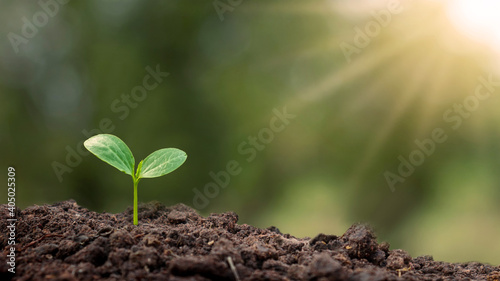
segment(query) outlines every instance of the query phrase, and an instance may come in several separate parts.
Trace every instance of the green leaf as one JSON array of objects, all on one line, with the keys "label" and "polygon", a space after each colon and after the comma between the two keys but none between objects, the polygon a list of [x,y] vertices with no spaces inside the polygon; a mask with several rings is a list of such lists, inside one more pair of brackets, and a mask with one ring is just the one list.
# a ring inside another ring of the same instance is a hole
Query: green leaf
[{"label": "green leaf", "polygon": [[130,150],[126,144],[119,138],[113,135],[105,134],[99,134],[88,139],[84,142],[84,146],[92,153],[100,159],[121,171],[132,176],[134,172],[135,160]]},{"label": "green leaf", "polygon": [[173,171],[183,164],[187,157],[186,153],[184,151],[174,148],[164,148],[156,151],[152,153],[147,157],[143,161],[142,168],[139,174],[139,178],[150,178],[159,177],[169,173]]}]

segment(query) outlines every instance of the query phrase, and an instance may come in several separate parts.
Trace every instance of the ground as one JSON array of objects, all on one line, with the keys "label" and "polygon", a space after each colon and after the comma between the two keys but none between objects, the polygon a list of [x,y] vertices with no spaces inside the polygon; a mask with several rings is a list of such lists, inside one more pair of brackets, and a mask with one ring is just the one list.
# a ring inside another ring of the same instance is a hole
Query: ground
[{"label": "ground", "polygon": [[17,210],[15,274],[9,272],[8,256],[9,252],[8,217],[7,205],[1,205],[0,238],[0,280],[242,280],[446,280],[500,280],[500,267],[474,262],[459,264],[436,261],[430,256],[412,258],[405,250],[391,249],[388,243],[378,243],[372,230],[366,225],[354,224],[341,236],[320,234],[313,238],[298,238],[282,233],[275,227],[261,229],[245,224],[237,224],[238,216],[231,212],[202,217],[189,207],[181,204],[171,207],[166,207],[158,203],[149,203],[139,207],[139,226],[133,226],[131,209],[119,214],[97,213],[80,207],[73,199],[51,205],[29,207],[24,210]]}]

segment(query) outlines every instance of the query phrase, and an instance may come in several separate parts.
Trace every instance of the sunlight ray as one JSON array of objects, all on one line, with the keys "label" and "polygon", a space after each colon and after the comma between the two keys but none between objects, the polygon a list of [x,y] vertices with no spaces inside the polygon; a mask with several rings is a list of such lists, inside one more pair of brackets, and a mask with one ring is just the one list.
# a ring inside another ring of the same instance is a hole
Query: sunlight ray
[{"label": "sunlight ray", "polygon": [[334,8],[322,2],[292,1],[274,3],[266,1],[258,2],[249,1],[241,5],[241,12],[257,13],[260,14],[271,13],[275,15],[279,13],[280,14],[293,15],[301,15],[301,16],[310,14],[316,16],[323,14],[330,15],[334,12]]},{"label": "sunlight ray", "polygon": [[397,106],[394,106],[393,110],[389,112],[389,115],[386,120],[378,135],[373,139],[365,150],[364,156],[357,168],[353,171],[351,178],[351,185],[349,186],[355,187],[359,186],[358,181],[363,178],[363,175],[381,148],[386,142],[400,118],[407,110],[413,100],[414,100],[424,87],[425,83],[429,78],[428,74],[433,67],[435,60],[435,56],[433,57],[428,57],[425,62],[421,62],[417,64],[417,68],[414,73],[405,90],[398,101]]},{"label": "sunlight ray", "polygon": [[[303,47],[301,48],[288,51],[281,54],[280,55],[267,58],[260,63],[256,65],[259,69],[274,69],[287,63],[301,59],[306,59],[313,58],[326,55],[325,53],[332,53],[332,62],[335,62],[333,55],[337,50],[338,46],[337,40],[333,40],[331,37],[329,38],[317,40],[316,42],[310,42],[306,48]],[[344,61],[342,56],[342,62]]]},{"label": "sunlight ray", "polygon": [[453,64],[453,58],[449,55],[445,55],[440,58],[439,62],[440,62],[432,72],[432,79],[428,80],[430,84],[428,88],[427,92],[423,93],[422,102],[423,106],[418,123],[414,131],[415,137],[417,137],[428,134],[434,128],[431,128],[433,123],[437,121],[442,121],[441,116],[437,116],[439,110],[442,108],[439,103],[440,96],[450,94],[444,93],[451,81],[451,77]]},{"label": "sunlight ray", "polygon": [[295,107],[301,107],[305,106],[306,102],[316,102],[330,95],[334,95],[333,92],[343,85],[366,73],[371,71],[376,67],[396,54],[403,51],[405,46],[412,44],[412,41],[399,41],[391,46],[391,48],[378,49],[378,51],[369,53],[340,69],[336,69],[320,81],[304,90],[300,91],[298,95],[292,98],[287,104],[293,105]]},{"label": "sunlight ray", "polygon": [[[370,79],[370,84],[366,86],[366,90],[364,90],[362,95],[353,96],[353,99],[347,104],[346,104],[338,114],[340,116],[348,116],[354,114],[358,114],[368,107],[373,104],[374,100],[381,97],[380,94],[389,83],[393,82],[394,78],[400,76],[402,70],[403,70],[409,65],[419,65],[423,63],[420,61],[416,62],[414,58],[406,58],[403,60],[399,60],[389,69],[385,70],[371,80]],[[423,62],[430,64],[429,58]],[[415,75],[411,77],[412,80],[417,79]],[[338,122],[345,122],[340,120],[335,121]]]}]

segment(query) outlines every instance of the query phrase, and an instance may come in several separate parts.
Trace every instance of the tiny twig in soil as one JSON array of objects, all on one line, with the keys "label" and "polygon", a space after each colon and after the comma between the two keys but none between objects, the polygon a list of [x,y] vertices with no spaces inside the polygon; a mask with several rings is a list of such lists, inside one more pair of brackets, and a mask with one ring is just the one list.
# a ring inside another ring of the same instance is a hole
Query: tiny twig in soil
[{"label": "tiny twig in soil", "polygon": [[41,241],[46,238],[53,237],[63,237],[63,235],[57,234],[46,234],[36,240],[29,243],[24,246],[23,248],[19,249],[20,252],[25,250],[29,247]]},{"label": "tiny twig in soil", "polygon": [[399,269],[395,270],[398,272],[398,277],[401,277],[402,276],[402,272],[404,272],[412,270],[412,266],[410,265],[409,267],[401,268],[403,269]]},{"label": "tiny twig in soil", "polygon": [[134,239],[137,239],[144,236],[146,234],[143,233],[141,234],[137,234],[139,235],[134,236]]},{"label": "tiny twig in soil", "polygon": [[227,259],[229,266],[235,277],[235,279],[236,281],[240,281],[240,279],[236,269],[234,265],[231,257],[229,256],[228,255]]}]

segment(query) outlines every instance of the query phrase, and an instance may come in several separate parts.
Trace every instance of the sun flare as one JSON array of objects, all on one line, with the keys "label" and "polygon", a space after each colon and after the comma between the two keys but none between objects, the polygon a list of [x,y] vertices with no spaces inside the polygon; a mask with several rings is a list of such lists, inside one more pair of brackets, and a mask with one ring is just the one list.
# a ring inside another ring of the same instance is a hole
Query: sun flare
[{"label": "sun flare", "polygon": [[498,52],[500,52],[500,18],[497,13],[500,9],[500,1],[488,0],[471,1],[469,0],[449,0],[448,3],[447,14],[453,24],[462,32],[467,36],[475,40],[488,44]]}]

